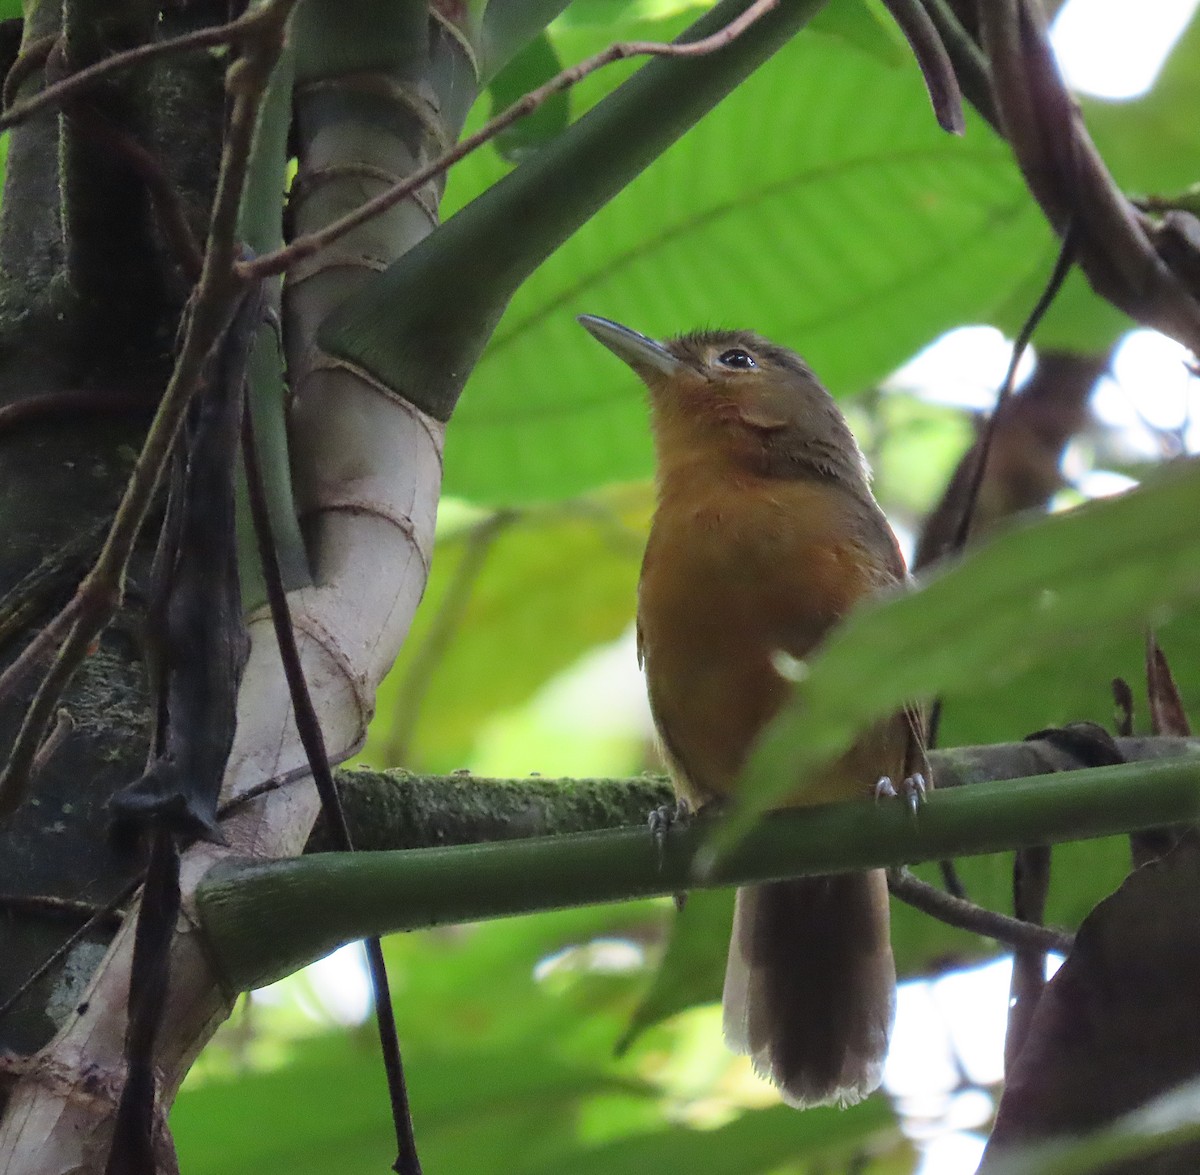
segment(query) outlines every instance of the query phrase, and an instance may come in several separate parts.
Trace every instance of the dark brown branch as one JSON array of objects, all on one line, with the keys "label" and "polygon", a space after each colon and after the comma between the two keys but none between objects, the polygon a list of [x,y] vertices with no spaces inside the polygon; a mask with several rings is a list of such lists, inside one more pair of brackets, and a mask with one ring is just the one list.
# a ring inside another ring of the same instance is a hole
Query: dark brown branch
[{"label": "dark brown branch", "polygon": [[[1109,366],[1109,352],[1082,356],[1069,352],[1040,351],[1036,369],[1024,386],[992,414],[994,429],[968,537],[972,542],[1017,515],[1030,511],[1044,511],[1064,483],[1060,462],[1067,444],[1088,422],[1087,404],[1095,384]],[[969,481],[980,467],[981,438],[960,459],[940,500],[925,518],[917,543],[914,571],[925,568],[952,551]]]},{"label": "dark brown branch", "polygon": [[883,0],[884,4],[904,34],[921,70],[938,123],[948,133],[962,135],[965,129],[962,96],[952,63],[938,29],[920,0]]},{"label": "dark brown branch", "polygon": [[[1046,954],[1049,947],[1037,942],[1023,942],[1014,945],[1014,952],[1004,1053],[1005,1073],[1009,1073],[1028,1036],[1033,1017],[1045,987]],[[1013,864],[1013,904],[1015,920],[1026,926],[1042,926],[1050,882],[1052,854],[1050,846],[1033,846],[1016,851]]]},{"label": "dark brown branch", "polygon": [[995,97],[1004,130],[1031,192],[1054,230],[1063,236],[1070,225],[1075,235],[1079,263],[1096,292],[1140,322],[1168,334],[1194,351],[1200,351],[1200,302],[1191,290],[1197,262],[1197,250],[1172,234],[1171,243],[1184,252],[1167,263],[1167,238],[1118,188],[1086,130],[1076,104],[1063,83],[1048,41],[1040,9],[1026,0],[992,0],[978,6],[982,43],[989,59]]}]

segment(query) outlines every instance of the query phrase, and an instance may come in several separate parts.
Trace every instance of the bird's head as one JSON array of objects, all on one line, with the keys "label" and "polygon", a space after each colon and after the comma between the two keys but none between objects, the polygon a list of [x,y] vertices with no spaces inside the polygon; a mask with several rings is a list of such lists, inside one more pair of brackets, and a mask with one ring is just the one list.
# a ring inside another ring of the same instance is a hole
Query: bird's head
[{"label": "bird's head", "polygon": [[862,455],[839,408],[808,365],[795,353],[746,330],[712,330],[693,332],[662,343],[605,318],[583,314],[578,320],[592,335],[636,372],[650,391],[660,458],[671,458],[671,449],[679,445],[720,447],[737,462],[769,476],[810,476],[814,472],[865,483],[866,469]]}]

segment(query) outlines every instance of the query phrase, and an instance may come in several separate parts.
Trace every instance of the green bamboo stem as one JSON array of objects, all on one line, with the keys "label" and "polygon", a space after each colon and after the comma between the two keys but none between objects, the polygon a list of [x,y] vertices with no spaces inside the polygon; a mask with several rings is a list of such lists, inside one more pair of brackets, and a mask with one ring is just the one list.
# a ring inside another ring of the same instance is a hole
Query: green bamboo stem
[{"label": "green bamboo stem", "polygon": [[[266,303],[275,319],[258,325],[248,365],[248,399],[271,522],[284,583],[289,590],[312,583],[293,492],[286,425],[287,387],[284,374],[285,361],[281,342],[282,277],[266,278]],[[293,46],[288,43],[276,63],[265,91],[247,170],[246,183],[239,212],[238,235],[254,256],[283,246],[283,206],[281,196],[286,189],[289,157],[288,141],[294,74]],[[249,512],[244,472],[239,468],[237,479],[237,529],[239,549],[239,567],[245,610],[248,614],[266,601]]]},{"label": "green bamboo stem", "polygon": [[718,821],[701,818],[671,828],[660,849],[644,827],[452,847],[355,854],[331,853],[271,862],[228,862],[214,867],[198,886],[195,897],[211,958],[234,991],[267,983],[347,942],[369,935],[587,904],[669,894],[679,891],[1004,851],[1028,845],[1090,838],[1194,821],[1200,816],[1200,758],[1186,757],[986,783],[932,793],[915,820],[902,803],[851,802],[779,813],[758,824],[720,860],[712,859],[708,836]]}]

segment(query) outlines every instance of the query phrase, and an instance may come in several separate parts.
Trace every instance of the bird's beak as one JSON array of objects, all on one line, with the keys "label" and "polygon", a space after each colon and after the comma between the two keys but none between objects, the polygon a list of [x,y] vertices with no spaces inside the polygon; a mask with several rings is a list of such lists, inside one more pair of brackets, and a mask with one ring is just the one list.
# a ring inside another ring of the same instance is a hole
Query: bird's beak
[{"label": "bird's beak", "polygon": [[616,322],[593,315],[581,315],[576,319],[593,337],[640,374],[648,370],[671,376],[678,374],[684,364],[662,344]]}]

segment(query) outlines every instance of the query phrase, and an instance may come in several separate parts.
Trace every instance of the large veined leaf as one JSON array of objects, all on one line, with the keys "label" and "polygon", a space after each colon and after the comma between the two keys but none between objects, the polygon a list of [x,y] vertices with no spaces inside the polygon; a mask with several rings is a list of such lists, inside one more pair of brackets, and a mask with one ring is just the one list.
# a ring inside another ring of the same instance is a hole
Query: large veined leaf
[{"label": "large veined leaf", "polygon": [[[768,1171],[797,1156],[845,1162],[861,1151],[904,1146],[887,1101],[877,1099],[845,1112],[830,1109],[801,1114],[782,1106],[749,1112],[715,1130],[668,1126],[615,1138],[589,1139],[577,1124],[586,1101],[605,1095],[637,1096],[637,1084],[607,1076],[599,1063],[589,1069],[563,1063],[544,1047],[528,1042],[522,1049],[437,1056],[406,1054],[422,1160],[430,1171],[498,1170],[539,1175],[553,1171],[624,1173],[691,1171],[729,1172]],[[278,1071],[245,1076],[235,1082],[213,1082],[181,1094],[171,1118],[182,1161],[189,1171],[227,1175],[285,1169],[297,1175],[378,1171],[388,1152],[390,1130],[381,1073],[373,1049],[346,1037],[317,1039],[297,1046],[295,1061]]]},{"label": "large veined leaf", "polygon": [[[535,979],[534,965],[573,943],[636,937],[640,923],[659,915],[659,903],[638,903],[542,915],[458,931],[399,936],[386,941],[389,965],[397,986],[397,1009],[422,1157],[428,1170],[501,1170],[532,1175],[553,1171],[695,1170],[696,1154],[705,1154],[707,1171],[767,1171],[796,1156],[842,1162],[869,1149],[887,1164],[863,1169],[874,1172],[911,1170],[911,1156],[885,1099],[877,1099],[846,1114],[831,1110],[802,1115],[778,1106],[742,1114],[714,1130],[662,1123],[662,1089],[636,1077],[638,1057],[615,1061],[610,1048],[633,975],[568,972]],[[227,1174],[287,1168],[298,1172],[377,1170],[390,1142],[384,1085],[374,1044],[365,1028],[361,1036],[323,1037],[291,1044],[289,1063],[273,1071],[242,1074],[236,1082],[217,1077],[183,1090],[172,1113],[172,1128],[186,1170]]]},{"label": "large veined leaf", "polygon": [[[597,1097],[643,1108],[649,1122],[657,1121],[660,1090],[637,1077],[635,1065],[613,1065],[610,1046],[624,1014],[623,994],[636,982],[637,972],[602,976],[603,986],[587,985],[587,974],[566,985],[541,982],[534,975],[538,962],[577,943],[634,936],[659,917],[658,903],[643,902],[554,913],[440,933],[397,936],[384,940],[422,1156],[428,1170],[515,1170],[577,1144],[576,1120],[583,1104]],[[214,1078],[182,1091],[171,1117],[184,1170],[228,1175],[252,1171],[374,1172],[387,1162],[391,1128],[385,1086],[371,1027],[358,1032],[288,1044],[288,1063],[274,1071],[241,1073],[236,1081]]]},{"label": "large veined leaf", "polygon": [[[835,4],[544,264],[517,294],[469,385],[450,429],[446,472],[450,489],[481,501],[504,502],[560,496],[608,479],[645,475],[650,463],[637,382],[596,355],[571,321],[579,311],[607,314],[654,335],[715,323],[752,326],[804,351],[836,395],[868,386],[944,328],[965,321],[995,321],[1012,333],[1028,313],[1053,265],[1057,244],[1026,197],[1005,145],[974,120],[962,142],[938,133],[911,60],[889,68],[880,52],[860,53],[853,38],[821,36],[814,30],[848,6]],[[1085,103],[1088,123],[1120,182],[1133,190],[1171,190],[1192,178],[1198,134],[1186,115],[1200,97],[1200,72],[1194,68],[1200,29],[1194,21],[1149,97],[1129,104]],[[1038,336],[1045,345],[1097,348],[1110,342],[1129,323],[1074,275]],[[470,160],[451,192],[476,192],[496,161]],[[564,60],[574,60],[585,50],[564,35],[557,40]],[[519,470],[496,461],[495,452],[522,455]]]},{"label": "large veined leaf", "polygon": [[986,319],[1010,287],[1042,269],[1036,254],[1048,236],[1003,145],[978,121],[960,141],[937,130],[915,65],[893,68],[835,38],[801,33],[553,255],[518,291],[475,372],[450,426],[447,451],[447,489],[478,501],[507,502],[559,497],[608,480],[645,476],[652,462],[640,386],[581,334],[572,317],[587,310],[613,317],[655,335],[709,324],[749,325],[801,348],[836,393],[855,390],[880,377],[938,331],[966,318]]}]

